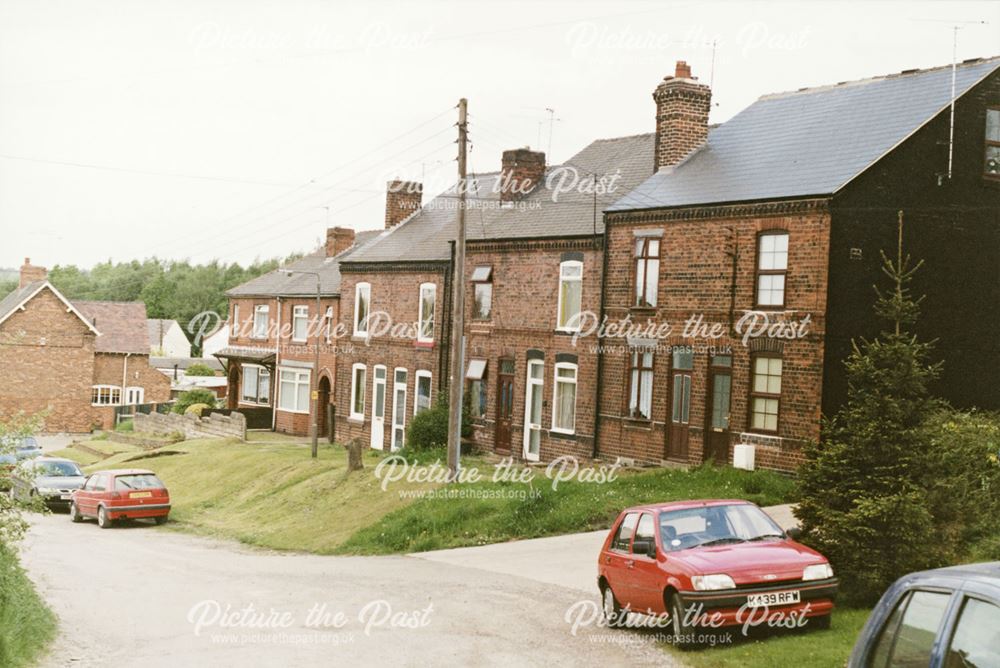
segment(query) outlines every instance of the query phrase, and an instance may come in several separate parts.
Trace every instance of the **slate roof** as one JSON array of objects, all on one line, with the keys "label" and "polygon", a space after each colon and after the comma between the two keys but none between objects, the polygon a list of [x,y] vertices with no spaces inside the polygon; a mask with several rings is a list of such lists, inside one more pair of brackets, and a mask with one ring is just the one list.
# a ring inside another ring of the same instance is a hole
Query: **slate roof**
[{"label": "slate roof", "polygon": [[[603,233],[602,210],[652,174],[655,134],[638,135],[595,141],[561,165],[547,167],[545,181],[512,207],[500,207],[497,187],[499,173],[471,174],[468,196],[469,206],[466,217],[467,240],[581,236]],[[377,239],[346,258],[345,264],[367,262],[447,261],[450,256],[449,242],[455,237],[457,190],[452,186],[402,223],[381,233]],[[595,220],[593,195],[575,188],[568,192],[561,191],[570,184],[590,183],[594,174],[618,177],[613,180],[613,191],[598,194]]]},{"label": "slate roof", "polygon": [[136,302],[74,301],[74,305],[83,315],[100,333],[95,340],[95,351],[101,353],[127,353],[148,355],[150,351],[147,327],[146,308],[144,303]]},{"label": "slate roof", "polygon": [[[673,169],[660,170],[607,210],[618,211],[833,194],[948,106],[951,99],[951,66],[946,66],[797,91],[764,96],[730,120],[710,130],[706,144]],[[956,96],[960,96],[1000,66],[1000,56],[988,59],[964,62],[957,67]]]},{"label": "slate roof", "polygon": [[10,293],[0,301],[0,320],[4,319],[26,298],[44,284],[44,281],[38,281],[29,284],[22,288],[17,289]]},{"label": "slate roof", "polygon": [[[226,294],[231,297],[313,296],[316,294],[316,277],[309,275],[287,275],[275,270],[230,289]],[[334,257],[326,257],[323,249],[287,264],[282,268],[318,272],[320,276],[321,294],[327,296],[339,294],[341,276],[339,269],[339,263],[380,234],[380,230],[356,232],[354,246]]]}]

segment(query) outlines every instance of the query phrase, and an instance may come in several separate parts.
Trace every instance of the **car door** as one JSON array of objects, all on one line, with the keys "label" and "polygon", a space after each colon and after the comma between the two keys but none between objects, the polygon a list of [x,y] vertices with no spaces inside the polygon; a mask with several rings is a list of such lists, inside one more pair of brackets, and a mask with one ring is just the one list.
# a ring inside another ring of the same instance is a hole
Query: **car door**
[{"label": "car door", "polygon": [[1000,603],[976,594],[967,594],[961,602],[954,627],[949,635],[950,639],[944,653],[942,664],[945,668],[966,668],[970,666],[1000,666],[1000,608]]},{"label": "car door", "polygon": [[93,515],[95,506],[94,495],[94,488],[99,476],[95,475],[91,475],[86,479],[82,488],[73,496],[79,513],[85,515]]},{"label": "car door", "polygon": [[634,562],[630,551],[632,538],[639,516],[639,512],[628,512],[619,522],[608,548],[603,555],[603,566],[605,577],[621,607],[630,606],[632,598],[631,585],[631,569]]},{"label": "car door", "polygon": [[636,550],[636,543],[643,541],[650,541],[656,547],[656,522],[653,514],[649,512],[644,512],[639,517],[630,550],[632,562],[628,575],[631,583],[633,604],[632,609],[638,611],[645,611],[649,610],[655,613],[664,612],[664,606],[662,598],[663,584],[662,574],[656,557],[651,557],[644,551]]},{"label": "car door", "polygon": [[947,621],[949,606],[953,597],[953,591],[929,589],[912,589],[901,597],[878,633],[875,645],[868,650],[864,666],[884,666],[888,668],[931,665],[938,646],[938,637]]}]

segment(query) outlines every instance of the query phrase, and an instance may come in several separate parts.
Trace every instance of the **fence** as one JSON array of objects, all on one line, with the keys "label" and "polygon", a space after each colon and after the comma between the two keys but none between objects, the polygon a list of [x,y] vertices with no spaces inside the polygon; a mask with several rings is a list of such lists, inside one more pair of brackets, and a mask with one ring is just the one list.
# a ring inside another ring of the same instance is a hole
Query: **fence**
[{"label": "fence", "polygon": [[114,407],[114,425],[116,426],[123,421],[133,419],[137,414],[148,415],[152,413],[164,414],[170,412],[174,404],[173,400],[168,402],[124,405]]}]

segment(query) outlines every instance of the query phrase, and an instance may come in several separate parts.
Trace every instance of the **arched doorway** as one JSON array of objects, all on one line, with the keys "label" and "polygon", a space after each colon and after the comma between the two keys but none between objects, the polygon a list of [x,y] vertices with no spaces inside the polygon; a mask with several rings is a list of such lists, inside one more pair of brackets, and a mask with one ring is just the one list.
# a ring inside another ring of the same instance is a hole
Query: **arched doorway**
[{"label": "arched doorway", "polygon": [[227,392],[227,408],[232,409],[236,409],[239,403],[240,383],[239,381],[240,377],[239,368],[235,365],[230,364],[229,377]]},{"label": "arched doorway", "polygon": [[329,378],[324,375],[319,379],[318,394],[317,432],[319,436],[325,436],[329,437],[328,430],[328,409],[330,398],[330,392],[331,388]]}]

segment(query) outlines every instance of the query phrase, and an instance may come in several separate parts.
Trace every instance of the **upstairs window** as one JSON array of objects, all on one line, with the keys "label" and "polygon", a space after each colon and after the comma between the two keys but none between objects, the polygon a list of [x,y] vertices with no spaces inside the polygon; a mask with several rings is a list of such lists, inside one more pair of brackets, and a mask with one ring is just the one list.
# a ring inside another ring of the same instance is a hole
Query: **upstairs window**
[{"label": "upstairs window", "polygon": [[1000,108],[989,108],[986,113],[986,124],[984,174],[989,177],[1000,178]]},{"label": "upstairs window", "polygon": [[756,305],[762,307],[780,307],[785,305],[785,290],[788,254],[788,232],[765,232],[758,237],[757,271],[756,282]]},{"label": "upstairs window", "polygon": [[644,237],[635,239],[635,285],[634,306],[641,308],[651,308],[656,307],[657,303],[660,244],[660,239]]},{"label": "upstairs window", "polygon": [[427,343],[433,341],[434,335],[434,314],[436,302],[436,286],[431,283],[425,283],[420,286],[419,293],[419,321],[418,341]]},{"label": "upstairs window", "polygon": [[557,329],[564,331],[580,331],[579,315],[582,307],[582,288],[583,262],[571,260],[560,263],[560,279],[558,299]]},{"label": "upstairs window", "polygon": [[354,336],[367,336],[368,332],[368,323],[370,308],[371,287],[369,283],[357,283],[355,291],[354,318]]},{"label": "upstairs window", "polygon": [[269,321],[269,305],[259,305],[254,308],[253,335],[253,339],[266,339],[268,335]]},{"label": "upstairs window", "polygon": [[292,341],[303,342],[307,340],[309,310],[308,306],[303,305],[293,306],[292,325]]},{"label": "upstairs window", "polygon": [[333,325],[333,307],[327,307],[325,314],[325,335],[326,343],[330,343],[332,335]]},{"label": "upstairs window", "polygon": [[478,266],[473,269],[471,280],[473,284],[474,301],[473,318],[480,320],[489,320],[491,315],[493,290],[492,277],[492,268],[489,266]]},{"label": "upstairs window", "polygon": [[240,329],[239,316],[240,311],[239,308],[239,304],[234,304],[232,309],[231,328],[231,332],[230,334],[232,338],[238,338]]}]

